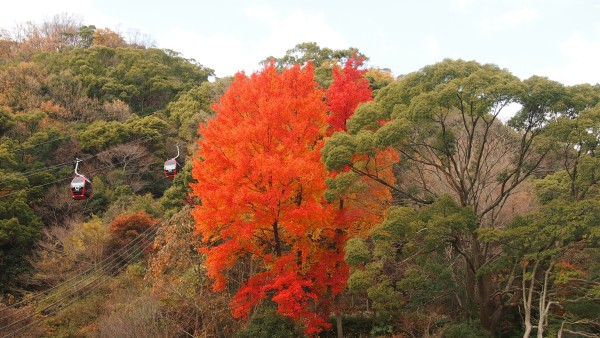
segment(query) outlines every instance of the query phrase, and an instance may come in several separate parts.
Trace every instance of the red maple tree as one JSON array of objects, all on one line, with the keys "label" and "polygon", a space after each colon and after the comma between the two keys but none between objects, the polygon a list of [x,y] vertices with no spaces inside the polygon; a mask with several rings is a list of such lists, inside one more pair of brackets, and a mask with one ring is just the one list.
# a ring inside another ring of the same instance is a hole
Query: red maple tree
[{"label": "red maple tree", "polygon": [[327,120],[328,124],[332,127],[333,131],[347,130],[346,123],[357,107],[360,103],[367,102],[372,100],[372,92],[369,82],[365,76],[366,69],[359,69],[362,65],[365,59],[364,57],[357,57],[356,53],[347,60],[343,69],[336,65],[333,69],[333,82],[328,89],[326,94],[328,109],[330,113]]},{"label": "red maple tree", "polygon": [[223,290],[228,282],[227,273],[238,260],[249,259],[259,266],[259,270],[244,281],[231,303],[234,316],[245,318],[254,306],[268,298],[278,304],[278,312],[303,324],[307,335],[312,335],[328,327],[331,300],[344,288],[347,273],[343,259],[343,240],[337,233],[334,209],[323,200],[327,173],[321,160],[321,150],[326,129],[327,107],[323,99],[323,90],[319,89],[313,78],[314,67],[310,63],[303,67],[297,66],[278,72],[272,63],[263,70],[248,77],[243,73],[237,73],[229,89],[213,107],[217,113],[216,118],[200,128],[199,157],[193,164],[193,175],[198,183],[192,184],[193,193],[203,201],[193,212],[196,222],[196,233],[201,236],[206,257],[205,266],[210,277],[214,279],[213,290]]}]

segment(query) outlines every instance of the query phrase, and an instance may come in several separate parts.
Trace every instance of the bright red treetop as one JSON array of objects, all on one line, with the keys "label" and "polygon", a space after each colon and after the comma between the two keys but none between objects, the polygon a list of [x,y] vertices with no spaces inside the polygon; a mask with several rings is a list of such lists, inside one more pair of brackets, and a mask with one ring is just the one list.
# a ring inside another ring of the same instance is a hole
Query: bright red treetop
[{"label": "bright red treetop", "polygon": [[[364,57],[359,57],[355,54],[347,60],[343,69],[337,66],[333,70],[333,81],[326,93],[327,103],[329,111],[328,122],[331,128],[330,132],[347,131],[346,122],[354,113],[359,104],[373,100],[372,91],[369,82],[365,76],[366,70],[358,69],[363,65]],[[372,226],[380,221],[387,204],[391,199],[389,189],[373,180],[363,179],[364,187],[361,191],[346,192],[340,199],[337,219],[338,227],[350,236],[366,235]],[[384,151],[367,158],[356,156],[355,162],[364,162],[370,170],[378,175],[393,180],[393,174],[390,160],[397,157],[392,151]],[[331,174],[335,178],[337,172]]]},{"label": "bright red treetop", "polygon": [[233,84],[213,108],[217,113],[216,118],[200,129],[202,135],[198,154],[201,159],[194,162],[193,175],[198,182],[192,185],[194,194],[200,197],[202,202],[193,212],[204,246],[202,250],[207,256],[205,264],[210,277],[214,279],[214,290],[223,290],[227,282],[228,270],[241,258],[251,258],[260,269],[242,285],[232,303],[234,315],[244,318],[254,306],[268,296],[279,305],[278,312],[304,323],[306,334],[313,334],[328,326],[328,300],[340,292],[345,282],[345,274],[339,272],[340,250],[331,250],[335,246],[332,207],[323,201],[327,172],[319,158],[326,126],[327,108],[322,99],[323,94],[314,81],[312,63],[303,68],[298,66],[278,72],[272,64],[261,72],[248,77],[241,73],[236,74]]},{"label": "bright red treetop", "polygon": [[327,121],[334,131],[347,130],[346,126],[346,122],[360,103],[372,100],[372,91],[369,83],[364,75],[367,70],[358,70],[364,61],[364,57],[357,58],[355,53],[352,57],[347,60],[343,70],[336,66],[333,69],[333,82],[328,89],[326,94],[328,107],[330,114]]}]

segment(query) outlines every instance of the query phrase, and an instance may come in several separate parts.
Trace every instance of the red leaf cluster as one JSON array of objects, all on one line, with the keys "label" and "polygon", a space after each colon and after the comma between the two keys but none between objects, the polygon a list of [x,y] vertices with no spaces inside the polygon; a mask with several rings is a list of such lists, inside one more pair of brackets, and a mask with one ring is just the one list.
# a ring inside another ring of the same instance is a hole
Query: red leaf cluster
[{"label": "red leaf cluster", "polygon": [[327,121],[334,131],[347,130],[346,123],[360,103],[367,102],[372,100],[372,91],[369,82],[365,77],[366,70],[358,69],[364,61],[364,57],[357,58],[355,53],[352,57],[347,60],[343,69],[337,66],[333,67],[333,82],[328,89],[326,94],[328,107],[330,114]]},{"label": "red leaf cluster", "polygon": [[[353,113],[359,103],[371,100],[371,90],[362,70],[358,70],[364,59],[353,56],[342,69],[334,68],[334,81],[326,92],[327,101],[322,101],[326,93],[315,83],[313,66],[310,62],[304,67],[296,66],[279,72],[272,63],[260,72],[248,76],[239,72],[228,90],[212,108],[217,112],[215,119],[200,127],[199,157],[193,164],[192,175],[198,183],[192,184],[193,194],[202,200],[192,213],[196,221],[196,232],[203,244],[201,250],[206,256],[205,264],[215,291],[221,291],[231,284],[230,272],[238,262],[249,261],[258,268],[245,279],[231,302],[233,315],[245,319],[254,307],[267,298],[278,304],[278,313],[292,318],[303,325],[307,335],[313,335],[329,327],[329,315],[335,307],[334,300],[347,284],[348,267],[344,260],[344,247],[349,236],[354,235],[361,224],[372,223],[380,217],[383,208],[372,203],[361,204],[361,196],[346,196],[347,206],[329,204],[324,200],[325,180],[329,175],[321,161],[321,151],[329,122],[331,131],[346,130],[346,121]],[[386,200],[390,193],[369,185],[370,192]],[[385,163],[390,154],[380,153],[373,163]],[[373,209],[378,215],[371,215],[368,209]]]},{"label": "red leaf cluster", "polygon": [[329,326],[328,322],[330,301],[343,288],[345,277],[342,248],[344,242],[337,241],[333,208],[324,201],[325,179],[328,174],[320,158],[326,126],[327,106],[322,99],[324,94],[314,81],[312,63],[302,68],[298,66],[278,72],[272,63],[262,71],[248,76],[238,73],[229,89],[213,107],[217,113],[216,118],[200,129],[201,135],[199,157],[193,164],[193,175],[198,183],[192,185],[193,192],[203,203],[192,212],[197,223],[196,230],[204,243],[205,263],[209,276],[214,279],[213,290],[223,290],[228,282],[227,273],[240,258],[249,257],[260,265],[260,271],[251,276],[239,290],[232,303],[235,316],[245,317],[255,304],[269,297],[278,304],[278,311],[304,324],[306,333],[311,334]]}]

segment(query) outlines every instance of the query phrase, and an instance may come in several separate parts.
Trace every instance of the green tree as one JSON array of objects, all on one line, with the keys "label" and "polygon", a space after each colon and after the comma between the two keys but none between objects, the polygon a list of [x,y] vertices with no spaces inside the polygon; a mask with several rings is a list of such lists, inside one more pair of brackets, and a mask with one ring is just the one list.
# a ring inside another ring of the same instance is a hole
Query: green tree
[{"label": "green tree", "polygon": [[76,82],[81,84],[87,96],[97,99],[103,102],[107,101],[111,102],[118,99],[128,104],[134,112],[143,115],[162,109],[181,92],[207,81],[209,76],[213,75],[213,70],[187,59],[172,51],[153,48],[146,49],[130,48],[112,48],[104,46],[92,46],[84,49],[80,48],[71,50],[63,54],[44,54],[39,57],[40,62],[49,72],[73,77]]},{"label": "green tree", "polygon": [[1,109],[0,107],[0,136],[2,136],[16,124],[14,120],[15,120],[13,114],[9,112],[6,108],[2,107]]},{"label": "green tree", "polygon": [[[22,192],[10,195],[0,193],[0,271],[2,271],[0,279],[0,290],[5,291],[7,286],[16,276],[24,271],[28,266],[25,257],[29,252],[35,240],[38,238],[43,224],[27,203],[26,194]],[[17,181],[13,180],[8,185],[16,189],[23,188],[17,184],[23,184],[25,180]],[[6,189],[7,184],[2,184],[0,191]]]},{"label": "green tree", "polygon": [[367,71],[365,75],[368,80],[373,91],[373,96],[376,96],[380,89],[384,88],[390,83],[394,82],[394,78],[390,70],[386,68],[382,69],[376,68],[372,68]]},{"label": "green tree", "polygon": [[[535,328],[538,337],[542,337],[549,328],[553,308],[567,309],[562,321],[600,323],[598,316],[582,316],[568,310],[577,304],[592,303],[599,298],[593,294],[596,284],[587,271],[597,269],[597,263],[587,267],[578,267],[579,262],[573,259],[585,250],[598,251],[597,239],[600,210],[598,182],[600,164],[596,155],[600,132],[600,107],[597,103],[599,91],[586,85],[566,88],[569,97],[566,101],[567,113],[561,113],[548,125],[548,133],[557,145],[555,149],[561,170],[536,181],[537,193],[542,208],[531,214],[517,219],[505,229],[488,229],[479,233],[482,239],[488,238],[488,242],[501,242],[507,249],[506,254],[520,278],[525,332],[523,337],[529,337]],[[583,92],[587,95],[578,95]]]},{"label": "green tree", "polygon": [[448,253],[447,243],[458,237],[463,237],[475,227],[476,218],[471,209],[458,206],[451,196],[445,195],[437,199],[434,203],[419,210],[410,207],[394,206],[389,209],[383,222],[371,230],[368,243],[361,239],[356,238],[348,242],[346,249],[346,260],[352,267],[348,283],[350,291],[358,295],[367,295],[372,302],[371,306],[376,312],[376,320],[379,326],[395,325],[397,318],[412,318],[414,324],[404,329],[416,336],[426,336],[436,325],[441,325],[443,315],[459,317],[464,313],[466,304],[462,303],[464,272],[452,270],[453,265],[461,265],[461,256]]},{"label": "green tree", "polygon": [[284,56],[280,58],[276,58],[271,56],[260,62],[264,66],[268,65],[271,60],[275,61],[275,66],[280,70],[297,64],[304,65],[308,62],[312,62],[315,67],[315,79],[317,83],[326,88],[332,83],[332,70],[335,65],[344,65],[349,58],[354,57],[369,59],[355,48],[350,48],[342,50],[335,50],[327,47],[321,48],[314,42],[306,42],[297,44],[294,48],[287,50]]},{"label": "green tree", "polygon": [[164,146],[164,141],[168,128],[168,123],[159,117],[153,115],[151,116],[147,116],[140,118],[132,118],[126,125],[132,138],[140,140],[145,140],[145,143],[149,145],[152,150],[155,150]]},{"label": "green tree", "polygon": [[79,29],[78,33],[80,41],[79,40],[79,45],[84,48],[87,48],[91,46],[93,41],[96,29],[96,25],[84,25],[79,27]]},{"label": "green tree", "polygon": [[175,128],[178,129],[178,135],[186,140],[191,141],[196,138],[198,130],[198,123],[207,121],[214,116],[214,112],[210,106],[214,102],[225,92],[231,83],[232,78],[221,78],[211,82],[204,82],[198,86],[193,88],[186,92],[179,95],[177,99],[170,102],[167,106],[167,112],[169,117],[169,121],[173,123]]},{"label": "green tree", "polygon": [[106,122],[104,121],[96,121],[87,127],[78,134],[82,149],[86,151],[92,151],[97,152],[105,149],[111,146],[126,142],[131,139],[130,131],[125,124],[115,121]]},{"label": "green tree", "polygon": [[0,272],[0,290],[6,291],[7,285],[12,282],[17,275],[27,269],[28,265],[24,258],[32,247],[33,242],[37,239],[43,225],[40,219],[34,212],[32,208],[32,200],[37,194],[29,190],[31,183],[48,176],[43,173],[33,171],[26,176],[22,174],[23,167],[22,145],[17,140],[6,137],[0,137]]},{"label": "green tree", "polygon": [[[509,205],[515,205],[515,190],[534,175],[551,148],[544,138],[544,130],[553,114],[566,110],[564,86],[543,78],[533,78],[524,82],[494,65],[486,65],[458,60],[446,60],[410,74],[380,90],[374,101],[360,106],[347,124],[348,132],[335,133],[323,149],[323,158],[328,168],[338,170],[346,166],[363,177],[377,181],[391,189],[397,203],[422,206],[431,204],[442,195],[450,195],[458,206],[471,209],[475,216],[474,226],[444,239],[445,246],[464,259],[464,265],[457,267],[465,277],[466,291],[461,301],[476,308],[483,327],[490,331],[495,331],[502,315],[512,302],[511,297],[497,299],[494,295],[506,288],[487,268],[500,258],[492,250],[478,239],[478,229],[502,227],[510,216]],[[377,149],[394,148],[400,155],[400,161],[395,165],[396,183],[390,182],[379,176],[378,171],[367,170],[363,161],[356,163],[357,153],[369,158]],[[522,103],[523,108],[510,123],[516,130],[510,130],[501,124],[497,116],[512,102]],[[472,316],[471,306],[465,307]]]},{"label": "green tree", "polygon": [[298,43],[294,48],[287,50],[284,56],[280,58],[269,57],[261,63],[267,65],[271,59],[275,59],[275,65],[280,69],[298,64],[303,65],[310,61],[318,67],[327,62],[334,60],[342,64],[355,53],[357,57],[366,57],[357,51],[359,50],[355,48],[350,48],[343,50],[334,50],[326,47],[324,48],[319,47],[317,43],[313,42]]}]

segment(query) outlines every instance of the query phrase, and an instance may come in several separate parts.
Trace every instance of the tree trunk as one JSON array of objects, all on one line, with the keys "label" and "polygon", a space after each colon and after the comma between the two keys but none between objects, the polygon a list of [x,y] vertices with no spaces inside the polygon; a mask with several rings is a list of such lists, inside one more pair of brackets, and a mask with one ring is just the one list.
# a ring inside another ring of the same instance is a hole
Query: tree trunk
[{"label": "tree trunk", "polygon": [[490,284],[491,277],[487,274],[477,277],[477,287],[479,306],[479,310],[481,325],[488,331],[493,334],[498,323],[494,321],[493,314],[495,311],[495,306],[493,299],[491,299]]},{"label": "tree trunk", "polygon": [[492,322],[492,314],[494,313],[493,302],[491,298],[491,278],[488,273],[477,276],[477,271],[484,260],[481,256],[481,246],[475,234],[472,235],[472,249],[470,257],[472,263],[466,268],[471,269],[467,275],[468,277],[473,278],[475,282],[474,284],[477,297],[476,296],[476,301],[479,306],[479,316],[482,327],[493,334],[495,330],[496,323]]},{"label": "tree trunk", "polygon": [[476,277],[477,292],[479,309],[479,316],[482,327],[491,333],[494,334],[500,321],[504,308],[500,300],[496,298],[493,294],[494,293],[493,282],[491,274],[486,273]]},{"label": "tree trunk", "polygon": [[468,255],[463,254],[466,262],[466,276],[467,294],[470,301],[478,306],[480,323],[482,327],[494,335],[503,314],[506,309],[499,295],[494,294],[496,290],[493,276],[490,272],[477,275],[477,271],[486,263],[486,259],[484,251],[479,242],[475,233],[471,237],[472,248]]},{"label": "tree trunk", "polygon": [[274,244],[277,257],[281,257],[282,253],[281,248],[281,242],[279,237],[278,226],[278,221],[275,221],[272,226],[273,227],[274,237]]},{"label": "tree trunk", "polygon": [[542,287],[542,291],[540,295],[538,311],[539,311],[539,316],[537,338],[543,338],[544,331],[547,326],[548,317],[550,306],[555,302],[548,301],[548,286],[549,276],[554,265],[554,261],[552,259],[550,263],[544,274],[544,282]]},{"label": "tree trunk", "polygon": [[[536,260],[532,268],[531,279],[529,289],[527,286],[527,281],[526,277],[527,273],[527,266],[523,266],[522,271],[522,286],[523,300],[523,304],[525,315],[524,321],[525,329],[524,333],[523,338],[528,338],[530,335],[533,327],[531,323],[531,313],[532,307],[533,293],[535,286],[535,276],[539,262],[539,260]],[[539,331],[539,324],[538,326],[538,333]]]},{"label": "tree trunk", "polygon": [[[336,321],[337,337],[339,338],[343,338],[343,334],[342,317],[341,311],[336,311],[335,313]],[[343,210],[344,206],[344,199],[340,197],[339,202],[339,208],[340,212]],[[335,298],[335,303],[339,305],[340,301],[339,293]]]},{"label": "tree trunk", "polygon": [[343,338],[343,331],[342,320],[342,316],[341,312],[336,312],[335,316],[336,318],[337,337],[338,338]]},{"label": "tree trunk", "polygon": [[529,338],[531,333],[532,329],[531,321],[529,320],[525,322],[525,331],[523,335],[523,338]]}]

